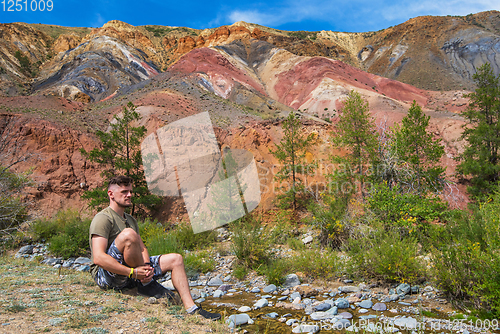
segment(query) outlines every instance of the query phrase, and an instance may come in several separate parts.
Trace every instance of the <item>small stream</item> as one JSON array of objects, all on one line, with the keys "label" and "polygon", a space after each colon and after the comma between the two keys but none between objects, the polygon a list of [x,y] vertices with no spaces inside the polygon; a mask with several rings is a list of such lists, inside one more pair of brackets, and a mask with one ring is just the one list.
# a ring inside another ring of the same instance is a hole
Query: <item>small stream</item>
[{"label": "small stream", "polygon": [[[347,309],[338,309],[338,313],[349,312],[352,316],[349,322],[359,328],[359,333],[397,333],[459,333],[463,334],[472,333],[500,333],[498,321],[483,321],[479,320],[475,323],[470,320],[450,320],[448,315],[437,309],[430,310],[432,317],[427,317],[422,314],[422,302],[418,302],[418,296],[402,302],[394,302],[384,303],[388,309],[384,311],[365,310],[353,304]],[[225,319],[234,314],[239,314],[238,309],[242,306],[248,306],[252,308],[250,311],[246,312],[254,322],[253,324],[245,324],[237,326],[239,332],[254,333],[266,333],[287,334],[292,333],[293,328],[301,324],[317,325],[321,329],[316,333],[350,333],[344,328],[338,328],[329,320],[312,320],[310,316],[306,314],[304,309],[292,309],[276,306],[277,302],[282,306],[278,299],[282,297],[280,293],[274,294],[258,294],[247,292],[243,289],[233,289],[233,292],[228,293],[220,298],[207,297],[202,304],[207,309],[216,310],[224,315]],[[267,297],[271,306],[255,309],[251,307],[262,297]],[[336,299],[324,294],[323,296],[311,297],[311,302]],[[294,325],[287,325],[286,321],[292,319],[296,320]],[[284,304],[291,308],[291,304],[287,299]],[[269,317],[273,312],[278,314],[275,318]],[[377,302],[373,297],[373,303]],[[343,298],[349,297],[344,294]],[[372,316],[372,319],[365,319]]]}]

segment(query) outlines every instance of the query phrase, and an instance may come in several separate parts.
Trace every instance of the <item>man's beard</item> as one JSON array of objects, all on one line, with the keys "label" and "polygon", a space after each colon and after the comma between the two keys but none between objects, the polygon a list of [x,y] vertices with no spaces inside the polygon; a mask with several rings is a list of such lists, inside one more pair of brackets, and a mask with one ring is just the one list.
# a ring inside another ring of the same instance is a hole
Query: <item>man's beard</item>
[{"label": "man's beard", "polygon": [[119,207],[123,208],[127,208],[132,206],[132,203],[119,202],[115,200],[115,202]]}]

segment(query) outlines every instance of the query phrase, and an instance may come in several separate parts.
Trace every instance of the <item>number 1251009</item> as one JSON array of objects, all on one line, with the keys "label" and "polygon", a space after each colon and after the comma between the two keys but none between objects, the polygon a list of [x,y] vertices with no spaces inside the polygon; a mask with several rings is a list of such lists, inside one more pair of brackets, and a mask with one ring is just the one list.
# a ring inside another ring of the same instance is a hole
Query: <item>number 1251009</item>
[{"label": "number 1251009", "polygon": [[3,12],[14,12],[29,11],[33,12],[38,11],[52,11],[54,6],[53,1],[51,0],[1,0],[2,8]]}]

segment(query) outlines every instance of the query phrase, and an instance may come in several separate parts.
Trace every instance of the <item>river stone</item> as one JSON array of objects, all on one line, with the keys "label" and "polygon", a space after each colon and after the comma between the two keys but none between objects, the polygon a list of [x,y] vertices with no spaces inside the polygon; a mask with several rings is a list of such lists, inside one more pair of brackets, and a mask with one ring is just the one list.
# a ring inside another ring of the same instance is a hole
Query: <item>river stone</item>
[{"label": "river stone", "polygon": [[421,288],[417,285],[411,287],[411,293],[413,294],[415,294],[419,293],[420,289]]},{"label": "river stone", "polygon": [[209,286],[219,286],[223,284],[223,282],[219,277],[215,277],[211,279],[210,279],[207,284]]},{"label": "river stone", "polygon": [[301,296],[299,292],[294,292],[290,295],[289,299],[293,301],[294,300],[298,297],[299,298],[301,298]]},{"label": "river stone", "polygon": [[396,293],[399,294],[405,294],[405,295],[409,293],[411,288],[411,286],[410,285],[406,283],[401,283],[396,289]]},{"label": "river stone", "polygon": [[291,326],[299,321],[296,319],[290,319],[286,321],[286,325]]},{"label": "river stone", "polygon": [[225,293],[221,290],[216,290],[213,295],[214,298],[221,298],[224,294]]},{"label": "river stone", "polygon": [[224,284],[220,286],[219,286],[218,290],[220,290],[226,292],[230,290],[231,290],[232,286],[230,285]]},{"label": "river stone", "polygon": [[358,313],[362,314],[370,312],[368,310],[364,308],[360,308],[358,312]]},{"label": "river stone", "polygon": [[355,286],[342,286],[338,288],[340,292],[348,293],[359,292],[360,290],[360,288]]},{"label": "river stone", "polygon": [[378,311],[386,311],[387,309],[387,308],[386,304],[382,303],[377,303],[372,306],[372,308],[373,310]]},{"label": "river stone", "polygon": [[364,300],[362,301],[357,305],[362,308],[369,309],[373,306],[373,302],[370,300]]},{"label": "river stone", "polygon": [[34,246],[30,245],[26,245],[26,246],[21,247],[17,253],[17,254],[22,255],[26,255],[33,254],[33,252]]},{"label": "river stone", "polygon": [[297,275],[295,274],[291,274],[287,275],[284,283],[283,286],[285,289],[294,287],[300,285],[301,283]]},{"label": "river stone", "polygon": [[343,298],[339,298],[335,301],[335,305],[340,309],[349,308],[349,303],[347,299]]},{"label": "river stone", "polygon": [[344,319],[350,319],[354,316],[349,312],[343,312],[338,315]]},{"label": "river stone", "polygon": [[280,315],[278,313],[275,312],[269,313],[264,316],[272,319],[278,318],[277,317]]},{"label": "river stone", "polygon": [[53,319],[49,319],[49,324],[52,326],[56,326],[66,321],[66,319],[64,318],[51,318]]},{"label": "river stone", "polygon": [[391,294],[391,295],[386,297],[383,301],[384,302],[393,302],[398,300],[399,299],[399,295],[395,294]]},{"label": "river stone", "polygon": [[89,264],[89,266],[92,262],[89,258],[85,257],[79,257],[75,260],[74,264],[77,264],[82,265]]},{"label": "river stone", "polygon": [[283,301],[289,298],[287,297],[289,296],[281,296],[283,297],[279,297],[278,300],[279,301]]},{"label": "river stone", "polygon": [[266,299],[261,299],[259,300],[253,305],[255,309],[257,309],[268,306],[268,300]]},{"label": "river stone", "polygon": [[253,293],[259,293],[260,291],[261,290],[257,287],[255,287],[251,289],[250,292]]},{"label": "river stone", "polygon": [[402,301],[398,302],[398,304],[406,306],[410,306],[413,304],[406,302],[400,302]]},{"label": "river stone", "polygon": [[365,315],[359,316],[359,319],[366,320],[375,319],[378,317],[375,315],[369,314],[371,315]]},{"label": "river stone", "polygon": [[311,325],[301,324],[293,328],[292,333],[314,333],[312,334],[319,332],[320,328],[320,327],[316,325]]},{"label": "river stone", "polygon": [[236,326],[249,323],[253,323],[253,322],[248,314],[244,313],[240,314],[234,314],[230,316],[229,317],[226,321],[226,322],[229,326],[229,327],[233,328]]},{"label": "river stone", "polygon": [[333,315],[337,315],[338,311],[338,308],[335,306],[332,307],[328,310],[325,312]]},{"label": "river stone", "polygon": [[64,261],[63,265],[61,266],[64,268],[69,268],[75,263],[75,259],[74,258],[70,258],[70,259]]},{"label": "river stone", "polygon": [[332,314],[327,312],[323,312],[319,311],[321,312],[314,312],[310,314],[310,318],[315,321],[329,319],[331,319],[335,317],[336,316]]},{"label": "river stone", "polygon": [[271,293],[277,290],[277,287],[273,284],[271,284],[263,288],[263,293]]},{"label": "river stone", "polygon": [[328,303],[324,303],[317,305],[313,307],[314,311],[318,312],[319,311],[325,311],[330,309],[332,305]]},{"label": "river stone", "polygon": [[410,329],[415,329],[417,326],[417,320],[414,318],[410,317],[406,317],[402,316],[404,317],[394,319],[394,325],[395,325],[403,329],[412,330]]},{"label": "river stone", "polygon": [[241,313],[245,313],[251,311],[251,308],[248,306],[243,306],[239,308],[238,311],[239,312]]},{"label": "river stone", "polygon": [[332,329],[335,330],[341,330],[350,327],[351,325],[350,321],[346,319],[338,319],[337,321],[332,324]]}]

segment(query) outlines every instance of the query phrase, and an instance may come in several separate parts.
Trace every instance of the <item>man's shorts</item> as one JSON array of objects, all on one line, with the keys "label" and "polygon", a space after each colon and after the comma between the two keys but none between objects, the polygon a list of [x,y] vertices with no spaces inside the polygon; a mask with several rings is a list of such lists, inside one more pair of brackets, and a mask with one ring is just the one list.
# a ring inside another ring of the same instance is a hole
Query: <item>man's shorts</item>
[{"label": "man's shorts", "polygon": [[[126,276],[120,275],[107,271],[100,267],[99,266],[97,274],[95,278],[97,285],[104,289],[122,289],[132,287],[134,287],[137,281],[136,279],[130,278]],[[123,255],[117,248],[114,241],[113,242],[106,253],[111,256],[121,264],[128,266],[123,259]],[[161,255],[155,256],[150,256],[150,261],[151,265],[154,269],[153,279],[157,279],[162,276],[162,272],[159,263],[159,259]]]}]

